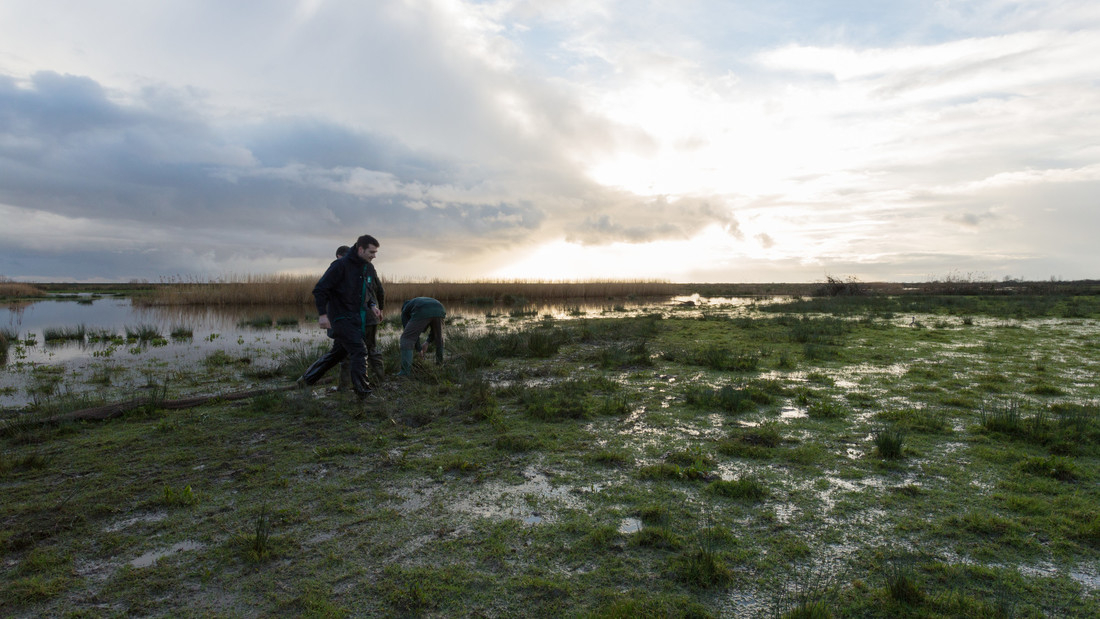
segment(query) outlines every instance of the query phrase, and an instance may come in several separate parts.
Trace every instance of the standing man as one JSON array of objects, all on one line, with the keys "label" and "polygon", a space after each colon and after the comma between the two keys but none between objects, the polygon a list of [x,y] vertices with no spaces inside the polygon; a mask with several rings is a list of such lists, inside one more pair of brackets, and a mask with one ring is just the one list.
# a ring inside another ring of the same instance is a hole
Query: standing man
[{"label": "standing man", "polygon": [[[349,359],[352,387],[361,400],[372,394],[372,389],[366,374],[367,345],[365,341],[368,316],[372,325],[371,340],[373,346],[374,332],[382,314],[379,299],[375,296],[377,275],[372,263],[380,244],[373,236],[363,234],[345,256],[334,261],[314,287],[313,292],[319,316],[318,323],[321,328],[330,329],[334,340],[331,350],[315,362],[296,382],[300,385],[313,385],[330,369],[345,359]],[[381,285],[377,283],[377,290],[381,290]]]},{"label": "standing man", "polygon": [[[424,355],[431,344],[435,344],[437,365],[443,363],[443,340],[442,323],[446,313],[444,306],[436,299],[428,297],[416,297],[405,302],[402,307],[401,316],[403,332],[400,338],[401,370],[398,375],[411,376],[415,349]],[[429,335],[422,347],[419,343],[419,336],[427,330]]]}]

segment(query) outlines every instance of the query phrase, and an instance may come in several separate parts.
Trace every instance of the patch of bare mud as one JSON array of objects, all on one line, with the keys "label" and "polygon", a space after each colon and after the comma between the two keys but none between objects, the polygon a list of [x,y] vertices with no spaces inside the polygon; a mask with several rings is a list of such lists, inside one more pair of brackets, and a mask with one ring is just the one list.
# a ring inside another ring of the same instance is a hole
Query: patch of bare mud
[{"label": "patch of bare mud", "polygon": [[205,546],[198,542],[188,540],[177,543],[169,547],[148,552],[128,562],[132,567],[141,568],[152,566],[160,559],[181,552],[201,549]]},{"label": "patch of bare mud", "polygon": [[151,512],[153,513],[139,515],[119,520],[109,524],[104,529],[105,532],[110,533],[117,532],[139,523],[147,523],[160,522],[167,517],[167,512]]},{"label": "patch of bare mud", "polygon": [[550,475],[534,466],[528,466],[523,472],[524,482],[517,484],[509,484],[502,482],[492,482],[484,484],[466,497],[460,498],[450,505],[451,510],[471,515],[490,518],[510,518],[519,520],[526,525],[536,525],[553,519],[553,510],[579,508],[582,502],[571,485],[555,485]]}]

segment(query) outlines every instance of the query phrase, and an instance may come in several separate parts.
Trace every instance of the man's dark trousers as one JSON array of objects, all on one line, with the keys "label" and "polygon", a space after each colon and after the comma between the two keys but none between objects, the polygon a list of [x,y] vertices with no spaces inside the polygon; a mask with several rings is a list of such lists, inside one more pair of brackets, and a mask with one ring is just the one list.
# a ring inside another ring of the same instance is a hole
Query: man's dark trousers
[{"label": "man's dark trousers", "polygon": [[349,359],[352,387],[359,396],[371,395],[372,390],[366,376],[366,349],[361,328],[357,321],[343,319],[332,322],[333,337],[334,341],[331,349],[307,369],[302,378],[306,384],[311,385],[321,378],[326,372],[346,358]]}]

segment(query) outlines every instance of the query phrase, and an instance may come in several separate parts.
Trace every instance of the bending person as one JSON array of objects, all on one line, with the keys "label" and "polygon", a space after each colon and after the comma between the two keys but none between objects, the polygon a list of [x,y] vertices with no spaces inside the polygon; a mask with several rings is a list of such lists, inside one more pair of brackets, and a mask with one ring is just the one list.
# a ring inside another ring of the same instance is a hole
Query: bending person
[{"label": "bending person", "polygon": [[[402,307],[401,316],[403,332],[400,338],[401,370],[398,375],[411,376],[415,351],[425,354],[431,344],[435,344],[437,365],[443,363],[443,319],[446,315],[445,307],[437,300],[429,297],[416,297],[405,302]],[[420,335],[428,331],[426,342],[421,346],[419,342]]]}]

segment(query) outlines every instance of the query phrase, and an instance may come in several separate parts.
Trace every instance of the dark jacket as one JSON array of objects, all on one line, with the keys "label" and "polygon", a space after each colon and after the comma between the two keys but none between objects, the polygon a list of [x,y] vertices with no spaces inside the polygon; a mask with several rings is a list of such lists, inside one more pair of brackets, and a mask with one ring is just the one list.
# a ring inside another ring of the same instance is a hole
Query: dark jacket
[{"label": "dark jacket", "polygon": [[[369,308],[375,306],[382,310],[384,299],[384,294],[373,265],[360,257],[354,248],[343,257],[332,262],[312,291],[318,313],[327,314],[331,323],[340,320],[352,320],[355,325],[374,324],[373,314]],[[371,313],[370,321],[365,321],[365,315]]]},{"label": "dark jacket", "polygon": [[405,302],[402,307],[401,318],[403,328],[412,320],[424,318],[445,317],[446,313],[444,306],[436,299],[428,297],[416,297]]}]

